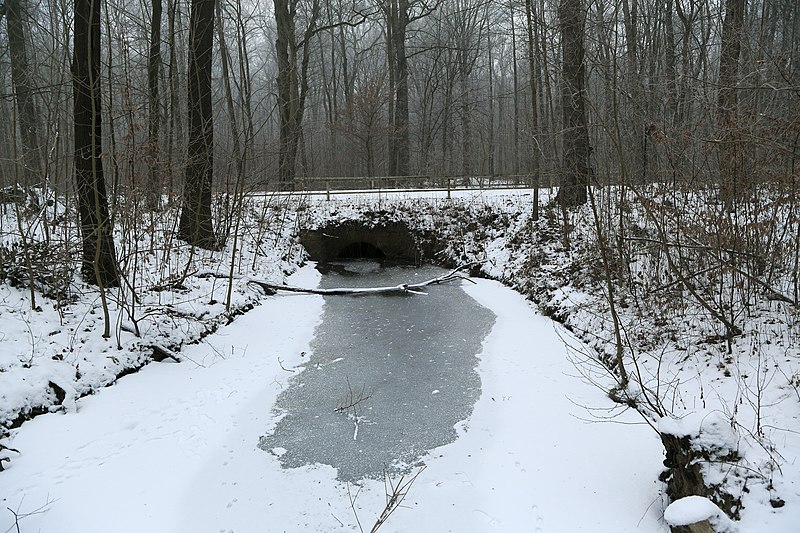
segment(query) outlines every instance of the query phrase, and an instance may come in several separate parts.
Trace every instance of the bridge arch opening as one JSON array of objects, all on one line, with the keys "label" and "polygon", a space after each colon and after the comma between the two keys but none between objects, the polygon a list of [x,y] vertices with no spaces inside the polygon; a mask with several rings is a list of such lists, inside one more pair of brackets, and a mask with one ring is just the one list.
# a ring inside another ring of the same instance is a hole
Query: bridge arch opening
[{"label": "bridge arch opening", "polygon": [[384,259],[386,256],[382,250],[369,242],[361,241],[348,244],[339,251],[337,258],[340,259]]},{"label": "bridge arch opening", "polygon": [[313,229],[300,229],[300,241],[309,254],[311,260],[321,263],[345,259],[385,259],[390,261],[416,264],[420,255],[414,235],[405,224],[396,222],[376,225],[355,221],[344,221]]}]

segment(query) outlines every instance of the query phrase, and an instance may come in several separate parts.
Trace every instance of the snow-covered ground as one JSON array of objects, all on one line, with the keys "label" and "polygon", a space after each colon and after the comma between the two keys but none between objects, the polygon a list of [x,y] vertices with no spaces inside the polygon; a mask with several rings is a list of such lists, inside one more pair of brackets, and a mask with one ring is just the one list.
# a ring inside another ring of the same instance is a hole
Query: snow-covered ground
[{"label": "snow-covered ground", "polygon": [[[279,294],[197,345],[185,348],[185,362],[152,364],[97,394],[78,400],[76,412],[43,415],[17,430],[11,444],[24,451],[1,476],[0,502],[13,511],[0,512],[0,531],[15,531],[15,513],[21,531],[103,532],[266,531],[359,531],[350,497],[362,525],[368,531],[385,506],[384,483],[367,480],[362,487],[341,485],[331,467],[321,466],[282,471],[278,458],[257,448],[258,440],[276,421],[270,407],[298,365],[305,364],[310,340],[322,309],[321,296]],[[657,436],[631,414],[600,424],[586,409],[611,409],[614,405],[598,390],[577,377],[565,354],[562,329],[540,315],[518,294],[494,281],[481,280],[464,290],[499,316],[480,354],[481,397],[455,442],[432,451],[403,504],[380,531],[482,532],[565,531],[665,531],[660,519],[665,504],[657,478],[662,451]],[[297,285],[314,286],[318,274],[308,265],[290,280]]]},{"label": "snow-covered ground", "polygon": [[[253,277],[279,282],[303,260],[296,238],[298,228],[354,219],[367,224],[394,221],[404,222],[445,262],[456,264],[484,258],[483,272],[526,295],[575,334],[540,316],[519,294],[488,280],[464,289],[499,316],[480,357],[482,395],[456,441],[429,454],[406,499],[380,531],[598,531],[666,531],[662,447],[657,431],[687,437],[714,455],[701,462],[707,483],[718,484],[742,500],[740,533],[795,533],[800,519],[800,358],[794,308],[759,294],[738,321],[743,332],[726,346],[706,312],[666,279],[639,279],[633,287],[617,286],[620,319],[628,340],[626,361],[638,364],[632,394],[656,394],[664,417],[644,408],[646,419],[607,399],[615,378],[600,361],[614,351],[608,311],[586,209],[571,215],[573,246],[563,247],[556,213],[545,211],[539,223],[531,223],[529,191],[460,191],[454,195],[409,193],[252,199],[246,205],[236,251],[202,252],[171,241],[174,209],[159,220],[124,222],[118,230],[119,255],[140,300],[134,301],[128,288],[109,290],[112,336],[102,339],[103,315],[97,291],[67,276],[69,297],[56,301],[36,292],[37,309],[32,309],[24,269],[13,271],[14,285],[0,284],[0,446],[0,462],[0,533],[19,531],[350,531],[369,530],[386,505],[384,483],[368,481],[361,487],[342,486],[329,466],[281,470],[276,457],[257,448],[258,439],[275,425],[272,409],[276,397],[302,364],[323,305],[320,296],[267,296],[246,281]],[[178,349],[181,362],[152,364],[117,381],[118,376],[148,363],[152,344]],[[19,240],[13,215],[0,216],[0,252],[7,254]],[[41,248],[42,258],[75,242],[75,227],[49,237],[57,244]],[[673,524],[712,506],[691,501],[672,509]],[[42,224],[32,215],[21,224],[29,239],[43,240]],[[297,286],[315,284],[317,272],[306,266],[290,281]],[[644,252],[632,258],[631,270],[654,275]],[[4,429],[26,415],[51,410],[16,429]]]}]

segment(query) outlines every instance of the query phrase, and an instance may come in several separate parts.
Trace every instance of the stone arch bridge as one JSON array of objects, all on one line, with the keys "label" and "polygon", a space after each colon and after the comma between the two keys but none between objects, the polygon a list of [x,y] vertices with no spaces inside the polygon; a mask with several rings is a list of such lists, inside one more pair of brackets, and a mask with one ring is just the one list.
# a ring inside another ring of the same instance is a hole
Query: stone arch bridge
[{"label": "stone arch bridge", "polygon": [[372,226],[368,226],[358,222],[350,221],[315,229],[300,230],[301,243],[309,253],[312,260],[323,263],[343,259],[368,258],[389,260],[408,263],[421,263],[421,253],[417,242],[409,228],[404,224],[396,222]]}]

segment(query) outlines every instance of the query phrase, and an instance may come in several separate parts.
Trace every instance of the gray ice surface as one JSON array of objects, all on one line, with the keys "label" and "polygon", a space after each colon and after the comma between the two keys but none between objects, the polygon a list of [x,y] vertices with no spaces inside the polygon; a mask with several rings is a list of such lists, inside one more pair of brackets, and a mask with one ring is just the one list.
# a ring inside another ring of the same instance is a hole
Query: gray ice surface
[{"label": "gray ice surface", "polygon": [[[282,467],[290,468],[319,463],[335,466],[340,480],[352,482],[407,471],[429,450],[454,441],[457,435],[454,426],[469,417],[480,394],[480,379],[475,369],[482,342],[494,323],[495,315],[468,296],[456,282],[427,287],[428,295],[370,295],[325,297],[322,322],[316,329],[308,364],[279,397],[276,410],[285,414],[271,434],[262,437],[259,447],[280,456]],[[380,268],[376,262],[347,263],[347,270],[357,275],[328,274],[323,277],[322,287],[368,287],[420,282],[445,273],[443,269],[429,266]]]}]

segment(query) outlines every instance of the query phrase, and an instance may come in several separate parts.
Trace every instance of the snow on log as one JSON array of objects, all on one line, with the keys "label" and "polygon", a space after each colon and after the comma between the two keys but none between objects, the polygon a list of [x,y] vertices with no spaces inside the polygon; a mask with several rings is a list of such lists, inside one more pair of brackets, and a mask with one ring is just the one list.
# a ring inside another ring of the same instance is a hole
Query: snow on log
[{"label": "snow on log", "polygon": [[420,289],[430,285],[445,283],[456,280],[466,280],[471,282],[473,281],[459,272],[481,263],[477,262],[461,266],[443,275],[420,283],[408,284],[403,284],[395,286],[364,288],[345,288],[313,289],[296,287],[271,283],[267,281],[261,280],[249,279],[248,283],[256,284],[266,291],[275,291],[277,290],[322,295],[348,295],[405,293],[426,295],[426,293]]},{"label": "snow on log", "polygon": [[729,531],[733,523],[728,517],[717,505],[707,498],[695,495],[682,498],[670,504],[664,511],[664,520],[672,527],[684,527],[695,533],[709,533]]}]

